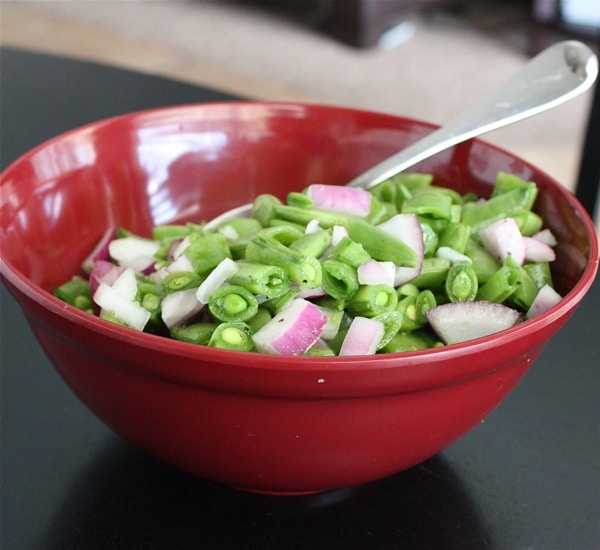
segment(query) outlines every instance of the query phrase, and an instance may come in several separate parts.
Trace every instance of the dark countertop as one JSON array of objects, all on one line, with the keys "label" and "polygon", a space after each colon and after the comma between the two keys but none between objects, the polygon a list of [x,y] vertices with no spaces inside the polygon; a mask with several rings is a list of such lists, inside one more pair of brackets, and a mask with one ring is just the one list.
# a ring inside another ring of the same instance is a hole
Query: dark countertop
[{"label": "dark countertop", "polygon": [[[600,462],[599,335],[600,283],[597,279],[590,293],[566,326],[552,339],[522,382],[480,426],[433,459],[389,478],[362,486],[309,497],[272,497],[248,494],[192,477],[159,462],[121,439],[92,415],[67,388],[40,349],[14,300],[2,285],[1,306],[0,390],[1,394],[0,548],[6,549],[269,548],[551,549],[590,550],[600,547]],[[32,146],[63,131],[100,118],[160,105],[228,99],[226,93],[106,66],[5,48],[1,52],[0,146],[2,168]]]}]

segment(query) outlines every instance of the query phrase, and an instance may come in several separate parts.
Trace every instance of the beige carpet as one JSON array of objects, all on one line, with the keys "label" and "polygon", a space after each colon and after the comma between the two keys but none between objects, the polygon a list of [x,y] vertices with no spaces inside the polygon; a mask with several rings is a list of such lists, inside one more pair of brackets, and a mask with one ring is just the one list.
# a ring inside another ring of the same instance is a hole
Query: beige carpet
[{"label": "beige carpet", "polygon": [[[113,63],[221,88],[258,99],[297,100],[359,107],[409,116],[441,124],[518,70],[526,61],[526,56],[516,47],[445,11],[414,14],[404,20],[400,29],[406,40],[387,48],[354,49],[310,27],[273,13],[228,1],[1,1],[1,36],[3,44],[61,53]],[[547,171],[571,189],[576,179],[582,141],[591,97],[589,93],[542,115],[487,135],[486,139],[518,154]]]}]

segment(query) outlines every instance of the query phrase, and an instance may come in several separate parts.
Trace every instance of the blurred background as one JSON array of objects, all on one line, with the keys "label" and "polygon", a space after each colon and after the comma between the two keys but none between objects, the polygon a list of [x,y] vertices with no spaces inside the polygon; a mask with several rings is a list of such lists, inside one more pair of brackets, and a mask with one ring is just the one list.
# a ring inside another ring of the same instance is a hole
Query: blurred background
[{"label": "blurred background", "polygon": [[[225,0],[153,1],[0,1],[0,38],[2,45],[59,54],[117,65],[217,88],[251,99],[328,103],[377,110],[442,124],[514,73],[535,53],[561,39],[578,38],[598,50],[600,31],[600,0]],[[517,154],[537,165],[573,190],[577,178],[583,141],[591,104],[591,91],[581,97],[542,115],[487,135],[485,139]]]}]

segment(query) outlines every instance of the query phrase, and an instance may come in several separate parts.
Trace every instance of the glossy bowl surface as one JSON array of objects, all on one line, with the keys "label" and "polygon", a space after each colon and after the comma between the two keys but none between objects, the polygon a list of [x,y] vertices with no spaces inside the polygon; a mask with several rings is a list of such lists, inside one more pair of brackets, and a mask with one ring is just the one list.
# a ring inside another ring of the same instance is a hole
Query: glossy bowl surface
[{"label": "glossy bowl surface", "polygon": [[37,338],[66,383],[92,411],[122,436],[164,461],[210,480],[249,490],[284,494],[314,492],[363,483],[390,475],[426,459],[444,449],[492,411],[527,371],[548,339],[567,321],[592,283],[598,264],[598,242],[593,224],[575,197],[550,177],[514,155],[477,140],[459,146],[420,164],[414,169],[434,173],[442,184],[487,196],[499,169],[536,181],[541,190],[536,208],[559,239],[553,277],[564,300],[546,313],[499,334],[431,351],[371,357],[329,358],[292,358],[216,350],[125,329],[74,309],[53,297],[50,291],[78,271],[80,262],[110,223],[147,235],[153,225],[211,218],[229,208],[251,201],[256,194],[268,192],[282,197],[313,182],[341,184],[430,131],[432,125],[390,115],[319,105],[236,102],[180,106],[129,114],[76,129],[40,145],[13,163],[2,175],[0,214],[2,237],[1,277],[22,307]]}]

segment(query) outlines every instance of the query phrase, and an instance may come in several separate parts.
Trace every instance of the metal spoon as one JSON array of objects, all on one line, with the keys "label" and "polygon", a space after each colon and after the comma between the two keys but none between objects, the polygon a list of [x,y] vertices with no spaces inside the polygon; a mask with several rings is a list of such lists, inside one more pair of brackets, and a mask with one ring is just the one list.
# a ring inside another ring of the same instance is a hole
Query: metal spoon
[{"label": "metal spoon", "polygon": [[[466,140],[550,109],[575,97],[589,88],[596,79],[598,72],[598,59],[589,47],[579,41],[564,41],[547,48],[531,60],[515,75],[482,100],[453,120],[358,176],[345,185],[368,189],[425,159]],[[222,223],[235,218],[250,216],[252,207],[251,202],[225,212],[204,225],[207,230],[212,230]]]}]

